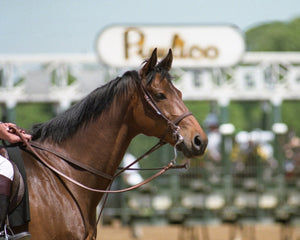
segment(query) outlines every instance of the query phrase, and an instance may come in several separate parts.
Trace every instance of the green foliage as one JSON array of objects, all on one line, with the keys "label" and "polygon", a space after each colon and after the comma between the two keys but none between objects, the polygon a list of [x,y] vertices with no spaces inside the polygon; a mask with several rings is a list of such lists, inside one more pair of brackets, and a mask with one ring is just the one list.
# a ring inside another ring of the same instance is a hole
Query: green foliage
[{"label": "green foliage", "polygon": [[198,120],[199,123],[203,123],[207,115],[210,111],[210,104],[209,102],[193,101],[186,101],[185,104],[189,110],[193,113],[194,117]]},{"label": "green foliage", "polygon": [[237,131],[241,131],[242,130],[246,131],[250,131],[256,128],[263,128],[262,124],[261,123],[262,114],[260,104],[259,102],[255,102],[251,101],[249,102],[231,102],[229,107],[230,117],[230,121],[235,127]]},{"label": "green foliage", "polygon": [[248,51],[300,51],[300,36],[299,32],[300,26],[300,18],[296,18],[290,22],[285,23],[283,22],[273,22],[265,24],[260,25],[256,27],[249,29],[246,33],[246,43]]},{"label": "green foliage", "polygon": [[[249,29],[246,33],[246,43],[248,51],[300,51],[300,16],[288,22],[272,22],[260,25],[256,27]],[[295,132],[300,137],[300,126],[299,121],[296,114],[300,109],[300,105],[299,101],[289,101],[287,102],[283,102],[281,111],[282,113],[282,121],[287,124],[290,130]],[[251,112],[244,111],[246,118],[240,121],[241,128],[245,127],[244,123],[248,122],[248,124],[257,125],[254,124],[256,117],[252,114],[257,114],[249,108],[245,104],[245,108]],[[231,108],[233,113],[233,115],[235,111],[240,112],[232,106]],[[232,118],[236,120],[236,116]],[[270,119],[267,121],[270,122]]]},{"label": "green foliage", "polygon": [[297,136],[300,136],[300,123],[298,114],[300,111],[300,106],[299,101],[285,101],[284,103],[283,101],[281,112],[282,110],[282,121],[288,125],[289,131],[296,133]]},{"label": "green foliage", "polygon": [[53,105],[52,105],[48,103],[26,103],[17,105],[16,110],[15,108],[16,114],[16,124],[21,127],[25,129],[29,129],[31,128],[33,124],[38,123],[44,122],[50,119],[54,116],[53,109]]}]

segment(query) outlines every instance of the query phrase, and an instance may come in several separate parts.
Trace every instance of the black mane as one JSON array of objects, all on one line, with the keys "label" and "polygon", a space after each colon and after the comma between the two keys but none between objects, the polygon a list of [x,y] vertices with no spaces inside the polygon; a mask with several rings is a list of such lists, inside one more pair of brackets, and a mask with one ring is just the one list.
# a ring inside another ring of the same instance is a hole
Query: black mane
[{"label": "black mane", "polygon": [[139,75],[137,71],[127,71],[122,77],[118,77],[105,85],[94,90],[86,97],[82,100],[72,106],[71,108],[55,117],[47,122],[41,124],[37,124],[32,127],[31,132],[33,140],[39,139],[43,141],[44,140],[49,138],[56,143],[60,143],[67,138],[72,136],[79,128],[83,127],[91,121],[95,120],[103,111],[105,109],[111,105],[116,95],[117,96],[125,96],[129,89],[131,89],[136,86],[137,82],[139,79]]}]

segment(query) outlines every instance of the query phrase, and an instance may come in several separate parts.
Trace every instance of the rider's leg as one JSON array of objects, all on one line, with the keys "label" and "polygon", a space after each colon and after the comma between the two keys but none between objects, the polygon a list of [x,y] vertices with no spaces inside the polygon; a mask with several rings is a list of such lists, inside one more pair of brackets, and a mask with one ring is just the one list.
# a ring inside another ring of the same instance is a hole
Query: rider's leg
[{"label": "rider's leg", "polygon": [[3,231],[8,211],[11,192],[11,188],[14,176],[14,172],[13,167],[10,161],[0,155],[0,240],[4,240],[2,239],[9,240],[26,240],[30,239],[30,235],[28,232],[24,232],[16,234],[10,235],[6,235],[5,231]]},{"label": "rider's leg", "polygon": [[15,228],[21,226],[23,226],[29,223],[30,219],[29,199],[27,185],[27,177],[26,175],[24,163],[22,158],[20,149],[17,147],[11,147],[7,149],[9,156],[13,163],[15,163],[21,174],[24,182],[24,196],[22,200],[18,206],[17,206],[13,212],[9,213],[9,222],[11,227]]},{"label": "rider's leg", "polygon": [[14,176],[14,172],[12,164],[6,159],[4,157],[0,156],[0,231],[2,231],[6,218],[9,205],[9,201],[11,193],[11,189],[12,181]]}]

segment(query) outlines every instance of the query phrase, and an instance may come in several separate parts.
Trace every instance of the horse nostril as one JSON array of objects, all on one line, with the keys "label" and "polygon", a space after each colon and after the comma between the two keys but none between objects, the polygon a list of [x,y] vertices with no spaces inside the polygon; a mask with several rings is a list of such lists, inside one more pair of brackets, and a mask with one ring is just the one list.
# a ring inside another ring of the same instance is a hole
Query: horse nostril
[{"label": "horse nostril", "polygon": [[204,153],[207,145],[207,139],[205,139],[203,140],[200,135],[196,135],[194,138],[194,143],[193,145],[194,149],[202,153]]},{"label": "horse nostril", "polygon": [[201,138],[198,134],[196,137],[195,135],[194,142],[194,146],[198,149],[200,149],[202,142]]}]

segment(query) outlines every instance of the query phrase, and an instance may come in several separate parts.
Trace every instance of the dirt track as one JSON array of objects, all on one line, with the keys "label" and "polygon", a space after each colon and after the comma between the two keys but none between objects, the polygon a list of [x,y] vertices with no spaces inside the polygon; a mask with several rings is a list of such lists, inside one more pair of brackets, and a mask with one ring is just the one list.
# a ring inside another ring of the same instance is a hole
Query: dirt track
[{"label": "dirt track", "polygon": [[239,230],[231,235],[232,228],[227,225],[210,226],[206,229],[199,226],[183,230],[182,226],[177,225],[165,226],[139,226],[136,230],[137,238],[134,237],[130,228],[120,226],[118,223],[113,226],[100,226],[98,229],[98,235],[97,240],[131,240],[135,239],[144,240],[300,240],[300,226],[293,229],[285,239],[282,235],[283,231],[279,225],[258,225],[255,227],[247,227],[243,233]]}]

